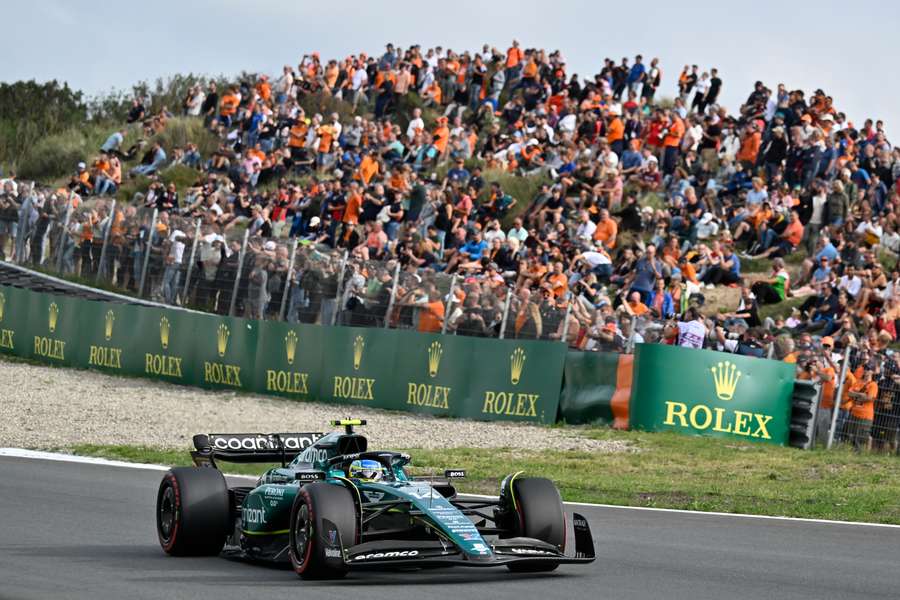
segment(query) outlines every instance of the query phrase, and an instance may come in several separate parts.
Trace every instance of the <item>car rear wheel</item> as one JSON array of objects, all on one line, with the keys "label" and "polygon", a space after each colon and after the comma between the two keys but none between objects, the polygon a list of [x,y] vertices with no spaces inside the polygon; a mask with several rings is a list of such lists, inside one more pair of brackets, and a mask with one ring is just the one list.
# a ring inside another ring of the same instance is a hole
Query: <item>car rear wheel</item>
[{"label": "car rear wheel", "polygon": [[348,489],[334,484],[317,482],[304,485],[296,496],[292,507],[289,536],[289,555],[294,570],[302,579],[336,579],[344,576],[348,570],[341,548],[357,544],[357,531],[356,506]]},{"label": "car rear wheel", "polygon": [[218,470],[210,468],[180,467],[172,469],[165,474],[159,488],[156,507],[157,532],[160,545],[167,554],[179,556],[201,556],[216,555],[221,552],[229,529],[229,503],[227,485],[223,475]]},{"label": "car rear wheel", "polygon": [[[514,536],[537,539],[555,546],[562,552],[565,546],[566,526],[563,505],[557,488],[550,480],[543,478],[524,478],[512,477],[504,481],[505,489],[501,491],[501,495],[508,504],[505,508],[512,513],[510,523]],[[513,572],[542,572],[553,571],[559,566],[556,561],[529,560],[531,561],[511,564],[507,566]]]}]

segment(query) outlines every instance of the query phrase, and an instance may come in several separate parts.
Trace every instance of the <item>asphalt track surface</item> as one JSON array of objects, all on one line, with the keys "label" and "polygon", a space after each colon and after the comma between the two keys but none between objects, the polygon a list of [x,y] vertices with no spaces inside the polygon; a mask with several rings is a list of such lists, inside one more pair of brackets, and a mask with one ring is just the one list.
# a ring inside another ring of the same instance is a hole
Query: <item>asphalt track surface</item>
[{"label": "asphalt track surface", "polygon": [[338,582],[302,582],[292,571],[219,558],[172,558],[163,554],[156,540],[154,516],[155,495],[161,472],[150,470],[5,457],[0,457],[0,599],[88,598],[102,600],[132,598],[211,598],[318,599],[356,596],[367,599],[482,598],[677,599],[895,599],[900,597],[900,529],[851,525],[583,506],[575,508],[589,518],[599,559],[592,566],[566,565],[551,574],[522,576],[499,569],[458,569],[397,573],[355,573]]}]

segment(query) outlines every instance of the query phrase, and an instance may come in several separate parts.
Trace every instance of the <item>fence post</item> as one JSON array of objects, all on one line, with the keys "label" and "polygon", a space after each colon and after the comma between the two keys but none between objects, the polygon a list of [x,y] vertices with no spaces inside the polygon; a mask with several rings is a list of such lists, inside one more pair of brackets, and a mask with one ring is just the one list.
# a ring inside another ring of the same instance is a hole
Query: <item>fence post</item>
[{"label": "fence post", "polygon": [[338,314],[341,309],[341,299],[344,276],[345,271],[348,258],[348,251],[345,250],[342,257],[338,278],[334,310],[332,312],[330,325],[333,326],[336,324]]},{"label": "fence post", "polygon": [[66,210],[62,228],[57,246],[57,272],[62,274],[63,268],[63,258],[66,246],[65,242],[68,234],[68,228],[71,216],[72,206],[72,192],[70,191],[67,201]]},{"label": "fence post", "polygon": [[138,297],[142,297],[147,274],[150,252],[151,254],[152,239],[155,232],[158,215],[158,209],[154,208],[152,215],[151,223],[148,232],[147,239],[145,240],[143,262],[139,286],[138,293]]},{"label": "fence post", "polygon": [[452,277],[451,282],[446,310],[442,325],[441,333],[446,335],[448,320],[451,314],[455,298],[455,291],[457,282],[458,274],[454,273]]},{"label": "fence post", "polygon": [[499,335],[499,339],[505,339],[505,332],[508,320],[508,314],[511,301],[512,291],[509,287],[507,290],[507,295],[504,304],[503,315],[501,323],[501,327]]},{"label": "fence post", "polygon": [[833,412],[831,418],[831,424],[828,435],[826,449],[831,449],[834,441],[836,425],[839,413],[843,389],[847,372],[849,368],[850,347],[849,344],[845,350],[838,383],[833,400]]},{"label": "fence post", "polygon": [[294,270],[296,254],[298,245],[298,239],[294,238],[288,266],[287,274],[285,278],[285,286],[282,295],[278,316],[278,321],[283,321],[287,301],[292,289],[292,275]]},{"label": "fence post", "polygon": [[397,287],[399,282],[400,262],[398,260],[395,266],[394,274],[392,280],[392,286],[387,309],[384,321],[384,328],[389,328],[390,317],[393,310],[396,298]]},{"label": "fence post", "polygon": [[570,299],[567,305],[565,314],[562,334],[561,341],[568,346],[567,339],[568,330],[569,326],[569,320],[572,308],[572,302],[575,301]]},{"label": "fence post", "polygon": [[111,229],[115,221],[116,200],[113,198],[103,237],[103,241],[95,282],[99,282],[100,278],[104,271],[107,253],[107,247]]},{"label": "fence post", "polygon": [[185,276],[185,281],[182,296],[182,306],[186,305],[186,300],[188,295],[190,280],[195,262],[196,252],[198,246],[201,224],[202,221],[199,217],[196,221],[193,241],[189,260]]},{"label": "fence post", "polygon": [[244,262],[249,235],[249,227],[245,231],[239,256],[237,269],[231,297],[228,315],[233,317],[236,304],[236,299],[238,291],[240,279],[242,274]]}]

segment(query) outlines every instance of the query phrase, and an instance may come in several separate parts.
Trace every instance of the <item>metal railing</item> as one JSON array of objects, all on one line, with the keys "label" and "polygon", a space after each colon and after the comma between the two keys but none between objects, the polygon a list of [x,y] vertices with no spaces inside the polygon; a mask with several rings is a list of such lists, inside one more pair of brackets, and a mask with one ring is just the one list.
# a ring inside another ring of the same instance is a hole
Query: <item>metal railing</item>
[{"label": "metal railing", "polygon": [[546,297],[523,298],[512,291],[512,279],[488,282],[470,276],[412,267],[404,259],[369,260],[340,248],[336,249],[296,238],[252,236],[245,223],[224,229],[201,219],[163,213],[155,209],[123,206],[112,199],[99,199],[76,207],[72,198],[59,197],[46,210],[39,225],[21,229],[11,241],[11,259],[18,264],[82,283],[156,302],[219,314],[259,319],[334,325],[410,329],[455,335],[507,338],[561,340],[569,308]]}]

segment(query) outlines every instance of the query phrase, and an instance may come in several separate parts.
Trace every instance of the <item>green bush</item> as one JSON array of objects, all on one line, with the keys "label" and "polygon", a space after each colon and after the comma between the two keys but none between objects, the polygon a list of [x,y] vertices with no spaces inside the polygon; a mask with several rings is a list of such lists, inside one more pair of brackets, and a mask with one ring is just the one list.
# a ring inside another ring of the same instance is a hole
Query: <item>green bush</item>
[{"label": "green bush", "polygon": [[300,103],[305,112],[307,117],[311,119],[315,113],[319,113],[327,120],[331,113],[338,113],[343,124],[352,119],[356,114],[353,110],[352,103],[340,100],[324,92],[317,92],[303,97]]},{"label": "green bush", "polygon": [[177,117],[168,120],[166,127],[161,133],[154,137],[152,141],[158,141],[169,155],[175,147],[182,147],[188,143],[193,143],[197,145],[202,157],[206,159],[219,147],[219,139],[204,126],[202,119],[195,117]]},{"label": "green bush", "polygon": [[75,172],[78,162],[89,162],[96,157],[100,147],[113,129],[110,125],[88,122],[80,126],[69,128],[61,132],[41,138],[25,149],[16,162],[18,174],[22,179],[32,179],[49,184]]}]

